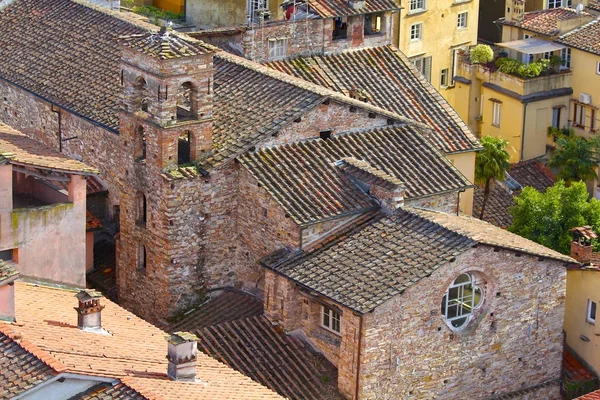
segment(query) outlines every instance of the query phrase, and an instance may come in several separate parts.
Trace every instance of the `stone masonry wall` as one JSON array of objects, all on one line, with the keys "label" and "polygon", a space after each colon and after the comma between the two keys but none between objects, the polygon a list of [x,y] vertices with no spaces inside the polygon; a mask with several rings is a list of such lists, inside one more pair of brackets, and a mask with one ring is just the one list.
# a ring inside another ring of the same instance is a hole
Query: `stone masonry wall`
[{"label": "stone masonry wall", "polygon": [[[563,346],[562,326],[563,322],[566,270],[564,264],[550,260],[541,261],[535,257],[504,250],[496,251],[489,247],[481,245],[462,254],[453,262],[442,266],[429,277],[379,307],[365,317],[366,350],[362,359],[361,372],[361,399],[412,399],[425,398],[448,399],[462,398],[465,394],[474,399],[484,399],[560,378]],[[475,317],[463,331],[453,331],[444,322],[440,313],[441,302],[448,286],[463,272],[475,272],[484,282],[484,302],[475,312]],[[560,397],[543,397],[554,400]]]},{"label": "stone masonry wall", "polygon": [[405,206],[414,207],[419,207],[454,214],[456,214],[458,205],[458,192],[452,192],[441,195],[432,196],[413,200],[408,200],[405,202]]}]

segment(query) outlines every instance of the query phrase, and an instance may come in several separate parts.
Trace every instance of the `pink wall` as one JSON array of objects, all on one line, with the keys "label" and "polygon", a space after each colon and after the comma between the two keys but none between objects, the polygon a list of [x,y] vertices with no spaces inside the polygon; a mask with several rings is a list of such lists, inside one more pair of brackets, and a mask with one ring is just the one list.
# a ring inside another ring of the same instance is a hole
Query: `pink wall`
[{"label": "pink wall", "polygon": [[88,271],[93,268],[94,264],[94,232],[86,232],[86,271]]},{"label": "pink wall", "polygon": [[84,287],[85,283],[86,259],[86,239],[85,235],[86,207],[86,186],[84,178],[79,175],[71,175],[69,190],[68,202],[33,208],[10,210],[3,206],[3,201],[6,196],[7,186],[12,184],[12,174],[6,172],[11,170],[10,166],[5,166],[0,167],[0,222],[0,250],[18,248],[19,259],[16,267],[22,275],[34,277]]},{"label": "pink wall", "polygon": [[0,286],[0,320],[7,320],[11,321],[14,320],[15,313],[14,290],[14,284],[10,283],[2,286]]}]

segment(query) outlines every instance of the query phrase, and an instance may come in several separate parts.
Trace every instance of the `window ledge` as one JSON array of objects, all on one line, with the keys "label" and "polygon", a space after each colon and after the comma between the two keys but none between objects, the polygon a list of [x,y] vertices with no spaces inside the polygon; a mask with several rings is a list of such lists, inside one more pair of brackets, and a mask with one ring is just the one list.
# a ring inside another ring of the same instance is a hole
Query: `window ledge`
[{"label": "window ledge", "polygon": [[424,13],[428,11],[428,9],[426,8],[424,9],[419,9],[411,11],[409,11],[406,15],[406,16],[410,16],[419,15]]},{"label": "window ledge", "polygon": [[494,123],[490,124],[495,127],[500,128],[500,125],[498,124],[492,124]]},{"label": "window ledge", "polygon": [[342,336],[341,332],[338,332],[326,326],[322,325],[320,325],[320,329],[321,328],[326,331],[334,334],[341,337]]},{"label": "window ledge", "polygon": [[473,1],[474,0],[455,0],[452,5],[454,6],[455,5],[459,5],[469,3]]},{"label": "window ledge", "polygon": [[410,43],[413,43],[422,42],[422,39],[410,39]]}]

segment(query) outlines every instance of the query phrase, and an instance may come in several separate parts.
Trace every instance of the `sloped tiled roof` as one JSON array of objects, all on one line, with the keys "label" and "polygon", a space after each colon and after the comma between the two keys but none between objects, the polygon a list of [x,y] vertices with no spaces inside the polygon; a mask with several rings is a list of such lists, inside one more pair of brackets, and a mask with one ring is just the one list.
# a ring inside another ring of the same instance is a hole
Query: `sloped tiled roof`
[{"label": "sloped tiled roof", "polygon": [[11,264],[7,263],[1,259],[0,260],[0,285],[5,281],[19,274],[18,273],[18,272]]},{"label": "sloped tiled roof", "polygon": [[588,8],[595,11],[600,11],[600,1],[596,0],[590,0],[588,4]]},{"label": "sloped tiled roof", "polygon": [[382,46],[373,48],[345,51],[339,54],[304,57],[267,63],[269,67],[346,94],[357,91],[365,94],[369,103],[427,125],[433,128],[429,138],[437,148],[447,153],[472,150],[481,146],[472,133],[456,112],[434,87],[426,80],[402,52],[391,46]]},{"label": "sloped tiled roof", "polygon": [[31,344],[26,342],[22,344],[10,336],[3,332],[3,326],[0,324],[0,398],[5,399],[12,398],[54,377],[58,372],[30,351]]},{"label": "sloped tiled roof", "polygon": [[548,36],[553,36],[559,33],[558,21],[584,17],[590,17],[591,15],[585,11],[578,15],[575,9],[569,8],[551,8],[553,9],[548,9],[533,11],[525,13],[522,20],[518,21],[519,20],[507,21],[505,18],[501,18],[496,22],[502,25],[508,25],[518,27],[533,32]]},{"label": "sloped tiled roof", "polygon": [[[10,326],[17,334],[31,342],[66,368],[66,372],[115,378],[145,397],[177,400],[196,399],[212,400],[223,399],[238,400],[281,399],[279,395],[206,355],[198,353],[197,370],[198,381],[191,383],[171,380],[167,376],[167,339],[169,335],[108,300],[103,298],[102,326],[109,334],[103,334],[83,331],[77,328],[77,314],[73,308],[77,303],[74,291],[34,285],[17,281],[15,290],[17,323]],[[0,323],[0,330],[10,325]]]},{"label": "sloped tiled roof", "polygon": [[162,32],[158,33],[150,33],[125,36],[120,38],[119,42],[125,46],[136,50],[142,53],[162,60],[189,57],[209,53],[214,51],[214,47],[204,44],[203,42],[190,38],[184,38],[176,34],[172,34],[169,32]]},{"label": "sloped tiled roof", "polygon": [[430,275],[439,267],[478,243],[490,245],[567,262],[576,262],[569,257],[487,223],[473,218],[419,209],[408,208],[396,211],[393,215],[384,216],[313,251],[306,251],[291,255],[287,260],[266,266],[300,284],[358,312],[366,313]]},{"label": "sloped tiled roof", "polygon": [[298,339],[287,335],[272,325],[263,314],[263,301],[258,297],[230,288],[199,307],[195,312],[187,315],[180,321],[170,325],[167,329],[172,332],[181,330],[192,332],[199,337],[199,349],[256,381],[276,391],[284,397],[295,400],[341,400],[337,388],[336,370],[323,356],[316,354]]},{"label": "sloped tiled roof", "polygon": [[3,33],[0,37],[0,78],[25,88],[54,103],[117,131],[121,90],[118,80],[120,51],[116,38],[126,35],[144,33],[144,29],[124,20],[107,10],[102,12],[70,0],[16,0],[0,10],[0,23]]},{"label": "sloped tiled roof", "polygon": [[72,397],[68,400],[144,400],[149,399],[130,387],[122,383],[119,383],[114,386],[110,384],[101,384],[94,386],[86,391]]},{"label": "sloped tiled roof", "polygon": [[558,42],[572,47],[598,55],[600,55],[600,17],[590,22],[559,37]]},{"label": "sloped tiled roof", "polygon": [[593,392],[592,392],[582,396],[576,398],[575,400],[600,400],[600,390],[598,390]]},{"label": "sloped tiled roof", "polygon": [[4,158],[11,163],[38,168],[55,170],[67,173],[84,174],[88,175],[99,173],[96,169],[89,167],[83,163],[70,158],[64,155],[44,144],[28,137],[0,122],[0,158]]},{"label": "sloped tiled roof", "polygon": [[203,328],[208,326],[212,326],[239,319],[243,319],[254,316],[261,316],[263,313],[263,301],[257,297],[250,294],[233,289],[226,289],[220,294],[212,299],[192,313],[188,314],[181,320],[169,325],[168,330],[172,332],[183,331],[190,331]]},{"label": "sloped tiled roof", "polygon": [[86,230],[87,232],[97,230],[102,228],[103,226],[101,222],[88,210],[86,210]]},{"label": "sloped tiled roof", "polygon": [[323,18],[355,15],[371,13],[392,10],[399,10],[400,8],[395,2],[394,0],[365,0],[365,6],[357,9],[353,8],[348,0],[309,0],[308,2],[312,10],[318,13]]},{"label": "sloped tiled roof", "polygon": [[375,204],[372,199],[355,185],[344,171],[333,163],[350,156],[366,162],[371,166],[399,180],[406,189],[406,197],[412,199],[450,191],[457,191],[471,185],[463,175],[423,137],[419,129],[411,126],[389,126],[335,135],[326,140],[316,139],[268,148],[241,156],[239,160],[298,224],[307,224],[341,215],[360,212],[373,208]]}]

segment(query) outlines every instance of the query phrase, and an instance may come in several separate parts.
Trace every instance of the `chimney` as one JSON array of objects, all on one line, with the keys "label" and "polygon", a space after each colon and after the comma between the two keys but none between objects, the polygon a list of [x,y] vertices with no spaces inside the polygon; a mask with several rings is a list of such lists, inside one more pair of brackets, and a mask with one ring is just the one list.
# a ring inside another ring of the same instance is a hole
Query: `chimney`
[{"label": "chimney", "polygon": [[196,377],[197,343],[197,337],[189,332],[176,332],[169,337],[168,346],[168,376],[172,379],[178,381],[195,381]]},{"label": "chimney", "polygon": [[100,299],[103,297],[101,293],[90,289],[83,289],[76,296],[79,302],[79,306],[75,308],[78,315],[78,326],[80,330],[98,331],[102,330],[101,319],[101,312],[104,307],[100,303]]},{"label": "chimney", "polygon": [[383,171],[371,166],[368,162],[351,157],[346,157],[334,164],[341,169],[354,180],[356,184],[380,202],[382,212],[389,214],[393,212],[404,205],[405,187],[401,181]]},{"label": "chimney", "polygon": [[598,236],[592,229],[590,226],[584,226],[582,227],[575,227],[570,230],[573,234],[573,240],[571,243],[571,249],[570,254],[572,258],[583,264],[589,264],[591,261],[593,249],[592,244],[592,240],[597,238]]},{"label": "chimney", "polygon": [[19,275],[17,271],[9,264],[0,259],[0,320],[11,322],[15,322],[15,290],[14,281],[18,279]]}]

